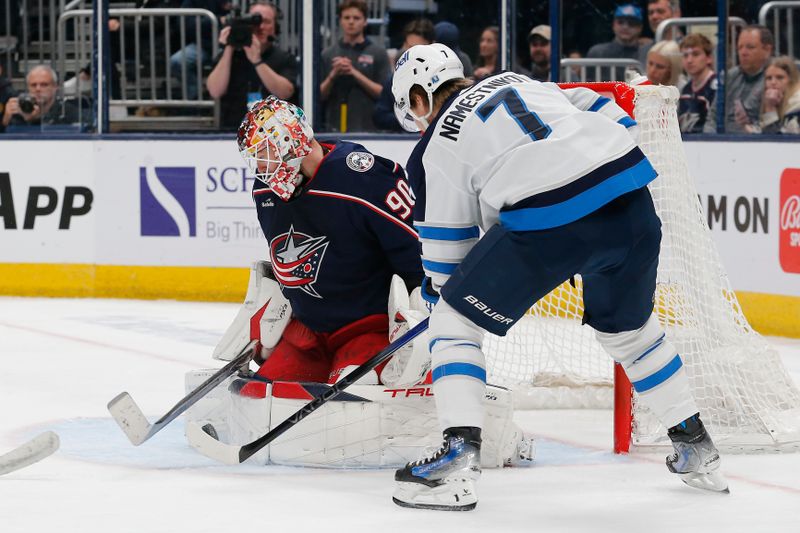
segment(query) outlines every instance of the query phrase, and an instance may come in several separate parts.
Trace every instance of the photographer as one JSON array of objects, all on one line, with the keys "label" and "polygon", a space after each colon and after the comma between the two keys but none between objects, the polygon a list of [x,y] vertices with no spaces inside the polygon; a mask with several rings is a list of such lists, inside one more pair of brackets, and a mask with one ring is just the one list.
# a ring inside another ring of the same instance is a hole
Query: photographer
[{"label": "photographer", "polygon": [[56,97],[58,88],[57,75],[51,67],[46,65],[39,65],[32,68],[26,76],[27,92],[11,98],[6,103],[1,124],[8,128],[16,126],[60,125],[80,123],[80,115],[78,107],[73,101],[65,100]]},{"label": "photographer", "polygon": [[[297,63],[294,57],[273,45],[277,31],[277,8],[272,4],[263,0],[257,0],[250,6],[246,20],[230,18],[230,25],[222,29],[219,38],[220,44],[224,46],[206,83],[209,93],[213,98],[221,100],[221,128],[234,129],[238,127],[249,103],[260,100],[271,94],[288,101],[295,93],[294,81],[297,75]],[[249,45],[247,39],[247,26],[250,32]]]}]

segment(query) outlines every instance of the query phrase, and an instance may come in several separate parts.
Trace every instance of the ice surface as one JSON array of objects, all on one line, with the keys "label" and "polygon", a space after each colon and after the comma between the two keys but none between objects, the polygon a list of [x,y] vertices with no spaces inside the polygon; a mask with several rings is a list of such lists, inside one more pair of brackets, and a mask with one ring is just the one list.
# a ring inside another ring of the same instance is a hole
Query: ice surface
[{"label": "ice surface", "polygon": [[[478,509],[468,514],[402,509],[391,503],[393,471],[330,471],[310,468],[221,466],[198,454],[183,440],[181,419],[139,447],[132,447],[105,409],[107,401],[127,389],[153,421],[182,397],[185,371],[220,365],[211,360],[211,349],[237,311],[237,305],[162,301],[0,298],[0,454],[48,428],[61,436],[61,450],[44,461],[0,478],[0,533],[175,533],[257,531],[282,532],[330,531],[382,533],[420,531],[540,532],[669,531],[692,529],[708,532],[800,531],[800,455],[724,456],[723,467],[731,482],[730,496],[693,491],[667,472],[661,455],[614,456],[611,452],[611,411],[536,411],[516,413],[519,424],[537,437],[537,462],[532,468],[486,470],[480,482]],[[773,339],[795,381],[800,380],[800,340]]]}]

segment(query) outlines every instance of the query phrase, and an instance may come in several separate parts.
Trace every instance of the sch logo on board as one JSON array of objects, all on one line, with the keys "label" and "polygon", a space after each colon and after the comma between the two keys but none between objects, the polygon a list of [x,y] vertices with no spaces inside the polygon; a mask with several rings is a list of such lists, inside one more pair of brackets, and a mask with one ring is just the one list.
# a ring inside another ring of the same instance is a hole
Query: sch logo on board
[{"label": "sch logo on board", "polygon": [[140,167],[140,223],[142,236],[171,236],[192,237],[196,236],[196,218],[195,167]]},{"label": "sch logo on board", "polygon": [[785,169],[781,175],[780,192],[779,244],[779,254],[781,267],[785,272],[800,273],[800,169]]}]

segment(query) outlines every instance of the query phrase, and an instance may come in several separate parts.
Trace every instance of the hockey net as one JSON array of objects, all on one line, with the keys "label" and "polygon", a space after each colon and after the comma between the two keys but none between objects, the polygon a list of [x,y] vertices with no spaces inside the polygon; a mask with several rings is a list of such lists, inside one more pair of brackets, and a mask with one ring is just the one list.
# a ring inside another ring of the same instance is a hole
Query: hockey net
[{"label": "hockey net", "polygon": [[[681,355],[703,419],[721,450],[746,452],[800,450],[800,393],[785,370],[778,354],[746,321],[714,246],[684,155],[676,110],[679,93],[675,87],[649,86],[632,87],[622,83],[598,83],[583,85],[612,98],[638,121],[641,130],[640,145],[660,175],[649,187],[662,223],[663,236],[658,272],[655,310],[663,327]],[[615,452],[628,452],[630,447],[668,446],[666,431],[638,400],[624,374],[596,342],[592,328],[581,326],[582,302],[580,277],[575,277],[540,300],[506,337],[488,336],[485,343],[490,382],[513,389],[519,408],[611,407],[615,409]]]}]

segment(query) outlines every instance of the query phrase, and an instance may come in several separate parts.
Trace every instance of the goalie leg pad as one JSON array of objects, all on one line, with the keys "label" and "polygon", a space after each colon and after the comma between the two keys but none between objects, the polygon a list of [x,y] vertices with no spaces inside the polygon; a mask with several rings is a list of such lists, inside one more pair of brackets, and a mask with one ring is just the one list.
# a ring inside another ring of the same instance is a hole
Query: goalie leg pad
[{"label": "goalie leg pad", "polygon": [[[226,442],[231,436],[230,430],[231,406],[231,396],[227,389],[229,385],[236,377],[232,376],[212,390],[188,409],[184,415],[187,421],[199,422],[201,426],[211,424],[220,439]],[[185,389],[187,394],[194,390],[215,373],[217,369],[200,369],[186,373],[185,378]]]},{"label": "goalie leg pad", "polygon": [[[249,460],[257,464],[275,464],[337,468],[365,468],[400,467],[421,457],[427,449],[437,447],[441,440],[431,385],[401,388],[356,384],[304,420],[301,424],[266,447]],[[252,441],[293,414],[313,397],[327,389],[327,385],[283,382],[265,383],[261,380],[239,376],[232,379],[223,393],[209,399],[198,409],[188,411],[187,416],[201,425],[212,424],[222,442],[240,444]],[[481,457],[482,467],[489,468],[527,463],[532,459],[532,443],[513,422],[512,396],[509,390],[489,385],[484,400],[487,412]],[[187,379],[187,386],[196,384]]]},{"label": "goalie leg pad", "polygon": [[606,351],[618,362],[622,365],[640,399],[656,416],[665,427],[672,427],[699,412],[691,393],[688,380],[681,358],[673,344],[668,340],[654,313],[643,326],[636,330],[617,333],[596,333],[597,339]]}]

